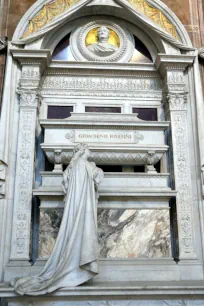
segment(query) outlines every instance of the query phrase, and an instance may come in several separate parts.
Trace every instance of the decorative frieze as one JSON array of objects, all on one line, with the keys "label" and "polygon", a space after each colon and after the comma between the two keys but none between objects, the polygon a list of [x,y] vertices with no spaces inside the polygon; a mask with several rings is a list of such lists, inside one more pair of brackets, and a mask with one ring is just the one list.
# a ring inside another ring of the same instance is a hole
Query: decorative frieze
[{"label": "decorative frieze", "polygon": [[43,90],[47,89],[51,89],[80,90],[87,90],[116,91],[142,91],[140,90],[149,91],[157,91],[161,90],[161,83],[160,79],[145,79],[127,78],[127,79],[115,77],[115,78],[90,77],[88,76],[84,77],[52,76],[47,76],[43,84]]}]

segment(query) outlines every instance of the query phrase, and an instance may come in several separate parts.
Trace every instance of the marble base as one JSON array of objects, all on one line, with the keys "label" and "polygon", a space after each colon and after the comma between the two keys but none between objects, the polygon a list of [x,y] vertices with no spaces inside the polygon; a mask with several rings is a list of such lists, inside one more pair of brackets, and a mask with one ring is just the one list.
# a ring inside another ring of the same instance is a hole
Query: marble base
[{"label": "marble base", "polygon": [[[99,257],[102,258],[154,258],[167,258],[171,257],[170,232],[170,227],[169,210],[158,210],[118,209],[98,209],[98,227]],[[51,253],[55,243],[60,225],[63,212],[62,207],[57,209],[41,209],[40,216],[39,243],[39,258],[48,258]]]}]

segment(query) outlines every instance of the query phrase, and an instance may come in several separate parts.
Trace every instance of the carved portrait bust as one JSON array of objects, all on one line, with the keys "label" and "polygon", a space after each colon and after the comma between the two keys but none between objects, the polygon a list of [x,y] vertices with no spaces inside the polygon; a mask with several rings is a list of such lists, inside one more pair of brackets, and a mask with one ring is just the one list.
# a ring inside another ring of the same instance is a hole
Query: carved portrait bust
[{"label": "carved portrait bust", "polygon": [[112,62],[128,62],[132,57],[134,51],[135,45],[134,38],[132,34],[122,25],[118,19],[112,18],[107,20],[106,18],[98,20],[95,20],[95,17],[91,17],[84,21],[79,26],[75,28],[71,34],[70,41],[71,52],[73,56],[76,60],[85,61]]},{"label": "carved portrait bust", "polygon": [[93,52],[95,55],[100,56],[107,56],[111,55],[116,51],[118,50],[118,47],[111,44],[108,41],[110,33],[109,29],[105,26],[101,26],[98,30],[97,37],[98,35],[98,42],[90,45],[87,47],[89,51]]}]

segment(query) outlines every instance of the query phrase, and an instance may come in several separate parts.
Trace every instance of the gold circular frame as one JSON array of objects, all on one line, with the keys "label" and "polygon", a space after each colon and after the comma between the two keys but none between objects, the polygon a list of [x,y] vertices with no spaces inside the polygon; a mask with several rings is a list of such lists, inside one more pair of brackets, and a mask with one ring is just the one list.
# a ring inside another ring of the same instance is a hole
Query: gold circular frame
[{"label": "gold circular frame", "polygon": [[[98,42],[98,36],[97,38],[98,29],[101,27],[96,27],[92,29],[87,33],[85,40],[85,44],[87,48],[90,45],[94,44]],[[108,43],[112,45],[117,47],[118,49],[120,46],[120,39],[118,35],[115,31],[108,27],[107,28],[109,29],[110,33],[108,41]]]}]

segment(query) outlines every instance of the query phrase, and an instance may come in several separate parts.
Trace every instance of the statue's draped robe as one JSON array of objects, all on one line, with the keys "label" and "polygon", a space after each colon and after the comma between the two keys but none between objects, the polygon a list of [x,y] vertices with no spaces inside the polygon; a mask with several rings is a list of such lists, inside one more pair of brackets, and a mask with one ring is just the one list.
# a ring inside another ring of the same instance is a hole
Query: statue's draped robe
[{"label": "statue's draped robe", "polygon": [[97,221],[96,217],[97,211],[97,186],[103,177],[103,173],[101,169],[97,168],[94,163],[90,163],[82,158],[79,158],[73,162],[72,167],[67,167],[64,173],[63,186],[66,192],[64,213],[56,242],[53,250],[42,272],[36,276],[19,278],[11,282],[14,287],[16,292],[20,294],[38,295],[48,293],[60,288],[71,286],[77,286],[93,278],[98,273],[97,256]]}]

